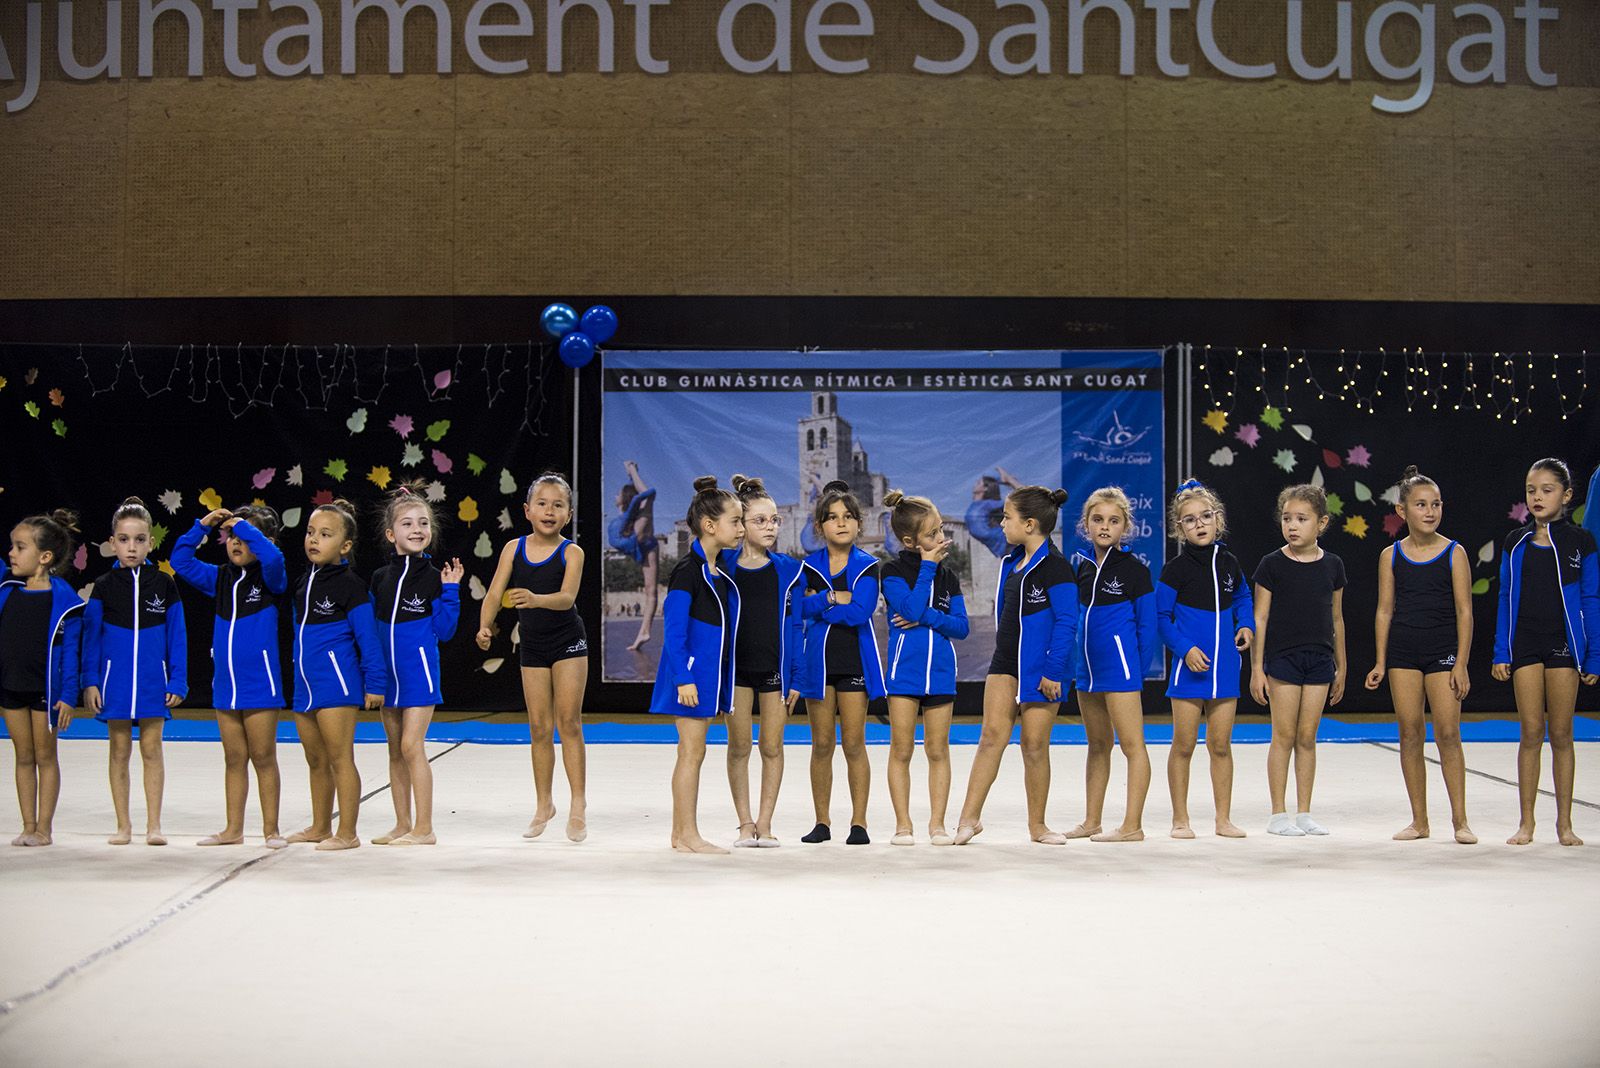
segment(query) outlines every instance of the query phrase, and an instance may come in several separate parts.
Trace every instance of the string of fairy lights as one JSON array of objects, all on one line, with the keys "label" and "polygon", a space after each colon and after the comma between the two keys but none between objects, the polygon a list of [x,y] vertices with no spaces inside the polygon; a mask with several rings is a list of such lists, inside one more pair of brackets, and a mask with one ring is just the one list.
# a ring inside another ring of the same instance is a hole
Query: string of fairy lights
[{"label": "string of fairy lights", "polygon": [[1199,376],[1211,409],[1232,414],[1239,403],[1259,401],[1292,413],[1295,398],[1325,402],[1332,399],[1352,404],[1359,411],[1376,415],[1380,404],[1403,401],[1407,412],[1432,411],[1492,413],[1495,419],[1515,425],[1539,411],[1566,421],[1584,407],[1589,387],[1587,350],[1565,354],[1554,352],[1425,352],[1422,348],[1310,350],[1262,345],[1257,348],[1205,345],[1196,353]]}]

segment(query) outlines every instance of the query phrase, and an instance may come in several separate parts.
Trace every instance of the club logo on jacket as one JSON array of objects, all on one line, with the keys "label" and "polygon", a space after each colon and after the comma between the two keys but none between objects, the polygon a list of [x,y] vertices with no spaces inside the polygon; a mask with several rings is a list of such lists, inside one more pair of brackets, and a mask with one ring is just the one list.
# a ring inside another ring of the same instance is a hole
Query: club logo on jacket
[{"label": "club logo on jacket", "polygon": [[336,605],[329,599],[325,597],[320,601],[315,603],[312,610],[314,615],[326,617],[334,615]]},{"label": "club logo on jacket", "polygon": [[1225,592],[1230,593],[1234,592],[1235,582],[1235,577],[1231,572],[1222,578],[1221,589]]},{"label": "club logo on jacket", "polygon": [[420,614],[426,612],[426,601],[419,595],[402,599],[400,607],[403,611]]},{"label": "club logo on jacket", "polygon": [[262,596],[262,588],[258,585],[253,584],[249,589],[244,600],[246,604],[256,604],[260,603]]},{"label": "club logo on jacket", "polygon": [[165,615],[167,608],[166,600],[158,595],[155,595],[145,602],[145,607],[150,613]]},{"label": "club logo on jacket", "polygon": [[1046,604],[1048,600],[1047,596],[1043,587],[1038,585],[1030,585],[1027,590],[1026,595],[1026,603],[1036,605]]},{"label": "club logo on jacket", "polygon": [[1104,583],[1101,588],[1102,593],[1112,596],[1120,596],[1124,590],[1124,584],[1115,578],[1111,578]]}]

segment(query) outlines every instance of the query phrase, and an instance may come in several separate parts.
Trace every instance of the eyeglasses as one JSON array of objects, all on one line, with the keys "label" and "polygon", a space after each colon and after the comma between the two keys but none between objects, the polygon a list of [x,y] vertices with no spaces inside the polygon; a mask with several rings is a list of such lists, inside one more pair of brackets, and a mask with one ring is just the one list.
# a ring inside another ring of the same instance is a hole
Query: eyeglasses
[{"label": "eyeglasses", "polygon": [[1214,510],[1207,510],[1199,513],[1183,516],[1179,521],[1181,526],[1185,528],[1191,528],[1200,523],[1211,523],[1216,517],[1218,513]]},{"label": "eyeglasses", "polygon": [[769,528],[777,528],[781,527],[783,521],[781,516],[774,516],[772,517],[757,517],[746,520],[746,525],[752,527],[760,529]]}]

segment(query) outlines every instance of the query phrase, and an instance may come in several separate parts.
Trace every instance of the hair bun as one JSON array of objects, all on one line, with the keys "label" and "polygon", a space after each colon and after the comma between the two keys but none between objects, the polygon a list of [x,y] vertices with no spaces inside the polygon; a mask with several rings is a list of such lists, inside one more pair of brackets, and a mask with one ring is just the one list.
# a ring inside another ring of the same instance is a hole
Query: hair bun
[{"label": "hair bun", "polygon": [[1413,478],[1419,474],[1419,468],[1414,464],[1406,466],[1402,474],[1402,480]]},{"label": "hair bun", "polygon": [[714,490],[718,488],[718,481],[715,476],[706,475],[708,476],[702,476],[694,480],[693,487],[697,493],[702,493]]},{"label": "hair bun", "polygon": [[893,508],[899,504],[904,498],[904,493],[896,488],[887,492],[883,498],[883,502],[886,507]]},{"label": "hair bun", "polygon": [[1050,492],[1049,496],[1051,500],[1058,508],[1066,503],[1069,497],[1068,491],[1059,488]]},{"label": "hair bun", "polygon": [[346,512],[353,515],[356,507],[348,500],[344,498],[334,498],[326,507],[332,507]]},{"label": "hair bun", "polygon": [[851,492],[849,484],[842,480],[835,479],[830,481],[824,485],[822,491],[824,495],[831,493],[839,493],[843,494]]},{"label": "hair bun", "polygon": [[146,507],[145,503],[139,496],[127,496],[122,503],[125,506],[130,506]]},{"label": "hair bun", "polygon": [[79,514],[74,510],[62,508],[50,512],[50,518],[71,533],[79,533]]}]

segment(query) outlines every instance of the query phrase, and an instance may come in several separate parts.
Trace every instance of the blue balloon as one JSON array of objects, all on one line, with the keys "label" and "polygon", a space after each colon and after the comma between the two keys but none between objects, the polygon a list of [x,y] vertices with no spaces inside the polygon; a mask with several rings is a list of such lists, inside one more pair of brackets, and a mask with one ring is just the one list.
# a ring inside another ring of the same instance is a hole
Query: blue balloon
[{"label": "blue balloon", "polygon": [[560,359],[568,366],[574,368],[582,368],[591,361],[595,353],[595,344],[593,339],[581,331],[574,331],[566,335],[561,341],[559,348]]},{"label": "blue balloon", "polygon": [[555,338],[563,338],[578,327],[578,315],[575,309],[565,303],[555,303],[548,306],[541,314],[540,321],[545,331]]},{"label": "blue balloon", "polygon": [[580,329],[598,344],[602,344],[610,340],[617,332],[619,321],[615,312],[607,306],[597,305],[589,308],[583,313]]}]

